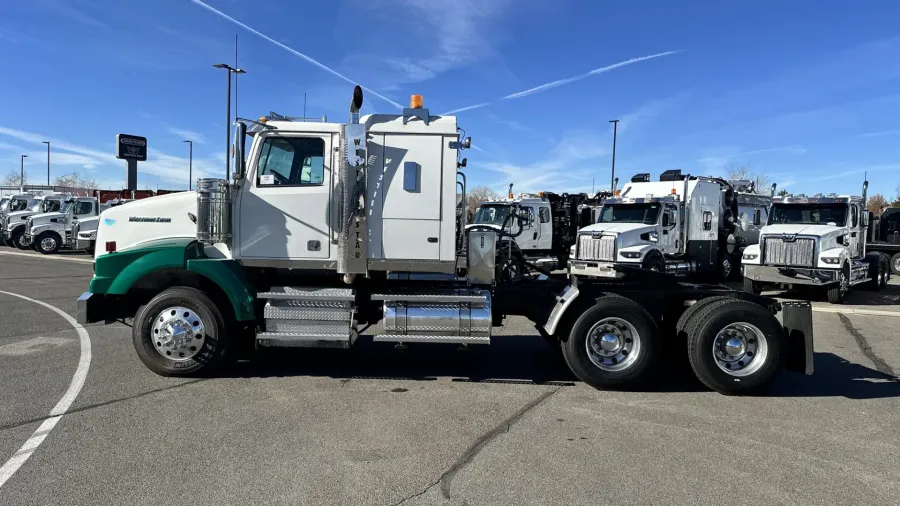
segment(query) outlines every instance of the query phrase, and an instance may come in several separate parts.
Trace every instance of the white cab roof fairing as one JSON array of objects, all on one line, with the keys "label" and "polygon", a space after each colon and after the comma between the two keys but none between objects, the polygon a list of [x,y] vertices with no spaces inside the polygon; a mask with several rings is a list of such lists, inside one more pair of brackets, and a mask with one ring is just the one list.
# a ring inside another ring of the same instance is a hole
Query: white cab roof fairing
[{"label": "white cab roof fairing", "polygon": [[[684,198],[685,181],[670,181],[654,182],[650,182],[629,182],[625,184],[617,198],[646,198],[648,194],[657,198],[671,196],[673,188],[680,201]],[[696,180],[690,180],[687,182],[688,190],[688,194],[692,193],[700,181]]]},{"label": "white cab roof fairing", "polygon": [[397,133],[420,134],[438,134],[455,136],[459,134],[457,128],[457,118],[453,116],[430,116],[428,124],[418,118],[409,118],[404,126],[402,115],[380,114],[372,114],[360,117],[360,123],[366,125],[366,130],[370,133]]}]

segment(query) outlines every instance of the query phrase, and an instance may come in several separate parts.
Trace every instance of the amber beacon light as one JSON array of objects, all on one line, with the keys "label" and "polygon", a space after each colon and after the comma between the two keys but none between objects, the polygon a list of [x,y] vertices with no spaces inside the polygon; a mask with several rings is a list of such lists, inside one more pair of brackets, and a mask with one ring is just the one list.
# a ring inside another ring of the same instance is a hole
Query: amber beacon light
[{"label": "amber beacon light", "polygon": [[410,109],[421,109],[423,106],[423,99],[422,95],[411,95],[410,100]]}]

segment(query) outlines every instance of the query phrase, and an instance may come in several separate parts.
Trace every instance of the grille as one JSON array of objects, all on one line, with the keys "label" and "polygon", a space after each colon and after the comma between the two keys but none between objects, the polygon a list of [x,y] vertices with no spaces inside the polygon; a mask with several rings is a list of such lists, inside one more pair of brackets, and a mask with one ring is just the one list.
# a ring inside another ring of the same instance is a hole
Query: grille
[{"label": "grille", "polygon": [[789,243],[780,237],[766,237],[763,244],[764,252],[764,264],[806,267],[815,267],[815,239],[811,238],[797,238]]},{"label": "grille", "polygon": [[579,238],[578,260],[590,260],[611,261],[615,260],[616,246],[616,237],[611,235],[595,237],[590,234],[582,234]]}]

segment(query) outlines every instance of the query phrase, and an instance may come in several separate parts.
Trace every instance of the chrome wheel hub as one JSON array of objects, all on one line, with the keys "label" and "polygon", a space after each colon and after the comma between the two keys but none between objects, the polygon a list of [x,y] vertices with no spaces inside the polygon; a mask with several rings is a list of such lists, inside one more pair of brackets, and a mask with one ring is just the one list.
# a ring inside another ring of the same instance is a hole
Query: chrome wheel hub
[{"label": "chrome wheel hub", "polygon": [[730,324],[719,331],[713,342],[712,352],[717,366],[723,371],[732,376],[742,377],[752,374],[761,368],[766,361],[768,349],[765,335],[755,326],[748,323],[739,322]]},{"label": "chrome wheel hub", "polygon": [[40,243],[40,247],[45,251],[49,251],[55,248],[56,244],[56,240],[50,237],[44,237]]},{"label": "chrome wheel hub", "polygon": [[151,336],[155,348],[162,356],[175,361],[181,361],[193,358],[203,347],[205,340],[205,330],[204,323],[194,311],[188,308],[179,306],[166,308],[157,315],[151,328]]},{"label": "chrome wheel hub", "polygon": [[622,318],[610,317],[601,320],[592,326],[588,333],[586,348],[589,359],[598,368],[607,371],[616,371],[623,370],[629,367],[636,361],[640,351],[640,336],[632,324]]}]

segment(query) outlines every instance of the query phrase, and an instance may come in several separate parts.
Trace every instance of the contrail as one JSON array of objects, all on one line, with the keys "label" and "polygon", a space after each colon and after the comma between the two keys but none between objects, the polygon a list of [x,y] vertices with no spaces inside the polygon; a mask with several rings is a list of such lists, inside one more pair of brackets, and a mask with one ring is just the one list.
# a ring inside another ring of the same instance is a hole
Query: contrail
[{"label": "contrail", "polygon": [[[220,11],[200,0],[190,0],[195,4],[244,29],[272,43],[329,73],[344,80],[354,85],[358,83],[333,69],[310,57],[300,52],[281,43]],[[360,86],[365,90],[387,102],[399,109],[404,108],[400,104],[368,88]]]},{"label": "contrail", "polygon": [[668,51],[646,56],[633,58],[607,66],[595,69],[579,75],[553,81],[525,90],[505,96],[493,102],[487,102],[464,107],[452,110],[442,114],[446,115],[484,107],[491,105],[501,100],[505,100],[518,99],[587,78],[591,76],[607,72],[621,67],[648,60],[666,56],[678,53],[680,51]]}]

